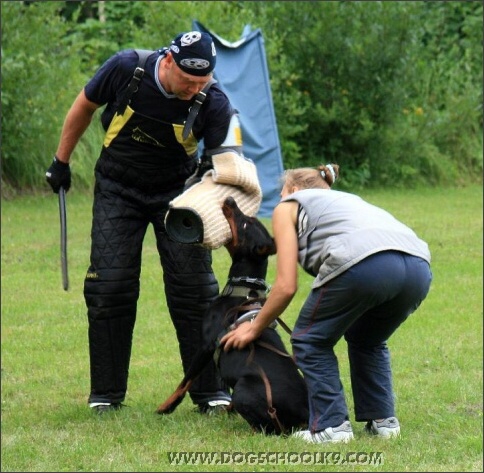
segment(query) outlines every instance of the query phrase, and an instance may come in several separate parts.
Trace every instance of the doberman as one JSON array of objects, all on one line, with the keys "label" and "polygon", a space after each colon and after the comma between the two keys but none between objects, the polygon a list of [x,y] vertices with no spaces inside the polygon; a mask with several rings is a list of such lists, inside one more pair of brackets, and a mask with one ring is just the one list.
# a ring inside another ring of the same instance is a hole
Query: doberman
[{"label": "doberman", "polygon": [[268,257],[276,253],[275,242],[258,218],[247,216],[240,210],[232,197],[227,197],[222,206],[222,211],[230,226],[232,238],[225,246],[232,259],[226,286],[209,308],[203,322],[203,341],[183,379],[172,395],[158,407],[156,412],[160,414],[171,414],[181,402],[193,381],[213,357],[222,380],[232,389],[232,409],[243,417],[255,431],[267,434],[285,435],[294,430],[308,427],[308,399],[306,385],[291,356],[287,351],[281,338],[275,327],[277,322],[266,328],[258,339],[243,349],[226,352],[219,346],[219,340],[228,330],[255,317],[265,301],[268,289],[265,279],[268,266]]}]

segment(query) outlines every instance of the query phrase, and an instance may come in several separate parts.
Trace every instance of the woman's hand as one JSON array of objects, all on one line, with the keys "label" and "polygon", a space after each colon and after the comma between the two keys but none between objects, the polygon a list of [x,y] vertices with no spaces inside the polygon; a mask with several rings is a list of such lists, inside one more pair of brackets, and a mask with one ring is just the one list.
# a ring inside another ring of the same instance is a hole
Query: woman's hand
[{"label": "woman's hand", "polygon": [[244,322],[235,329],[231,331],[224,335],[220,341],[220,343],[223,347],[224,351],[226,352],[233,348],[238,349],[242,349],[250,343],[258,338],[259,334],[251,322]]}]

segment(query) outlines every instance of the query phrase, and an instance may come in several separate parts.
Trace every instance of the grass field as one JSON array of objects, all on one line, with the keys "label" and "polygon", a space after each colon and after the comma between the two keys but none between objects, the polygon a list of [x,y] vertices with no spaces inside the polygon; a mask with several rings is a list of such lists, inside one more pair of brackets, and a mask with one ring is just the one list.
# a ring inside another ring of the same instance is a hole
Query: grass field
[{"label": "grass field", "polygon": [[[266,437],[253,433],[240,416],[203,416],[194,412],[188,397],[173,415],[161,417],[153,413],[156,407],[170,393],[182,376],[177,345],[163,295],[162,276],[153,236],[149,230],[145,243],[137,324],[135,330],[126,409],[103,417],[94,416],[87,407],[89,376],[86,311],[81,288],[89,259],[91,198],[72,191],[68,194],[68,238],[70,291],[64,292],[61,285],[57,198],[53,194],[2,201],[1,308],[2,365],[1,472],[82,471],[342,471],[483,471],[483,383],[483,293],[482,289],[483,215],[482,186],[456,189],[426,189],[407,191],[367,191],[361,196],[386,209],[413,228],[429,244],[432,254],[433,283],[429,295],[420,308],[390,340],[398,416],[402,427],[402,437],[391,442],[369,437],[362,432],[363,425],[352,422],[356,440],[346,445],[309,446],[291,438]],[[292,327],[311,280],[301,272],[300,292],[283,317]],[[351,416],[353,416],[347,358],[343,341],[336,347]],[[214,268],[222,286],[230,260],[224,248],[214,252]],[[205,452],[219,457],[188,460],[179,465],[170,462],[169,452]],[[270,263],[268,282],[274,281],[274,256]],[[378,464],[367,464],[372,454]],[[281,331],[282,338],[288,343],[288,335]],[[232,463],[216,464],[221,459]]]}]

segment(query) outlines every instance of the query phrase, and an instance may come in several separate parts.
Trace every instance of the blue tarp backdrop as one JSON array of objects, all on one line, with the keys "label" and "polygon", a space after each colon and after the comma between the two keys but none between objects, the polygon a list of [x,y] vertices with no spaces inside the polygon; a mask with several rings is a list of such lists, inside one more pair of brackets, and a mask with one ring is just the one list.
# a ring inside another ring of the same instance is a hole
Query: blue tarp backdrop
[{"label": "blue tarp backdrop", "polygon": [[282,159],[275,115],[273,105],[263,39],[261,29],[250,31],[248,24],[244,29],[241,39],[233,43],[228,42],[206,28],[200,23],[194,20],[192,29],[209,33],[213,38],[217,51],[217,61],[214,76],[220,86],[228,96],[234,107],[238,110],[242,133],[244,156],[253,160],[256,166],[263,194],[263,199],[257,216],[270,217],[273,209],[280,199],[280,177],[283,171]]}]

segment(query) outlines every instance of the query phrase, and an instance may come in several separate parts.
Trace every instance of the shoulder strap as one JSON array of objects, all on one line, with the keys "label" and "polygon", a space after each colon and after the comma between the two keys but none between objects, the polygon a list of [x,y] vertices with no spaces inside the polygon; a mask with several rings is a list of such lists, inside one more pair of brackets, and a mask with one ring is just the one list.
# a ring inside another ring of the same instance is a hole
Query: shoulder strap
[{"label": "shoulder strap", "polygon": [[201,107],[206,97],[207,93],[209,89],[213,84],[217,82],[216,80],[212,78],[197,95],[194,103],[190,109],[189,114],[185,123],[183,130],[182,136],[183,140],[186,140],[193,126],[195,119],[198,114]]},{"label": "shoulder strap", "polygon": [[148,57],[156,51],[152,50],[140,49],[135,49],[135,51],[138,55],[139,59],[138,64],[138,68],[144,69],[145,64]]},{"label": "shoulder strap", "polygon": [[146,61],[149,56],[155,52],[154,50],[135,49],[135,51],[138,55],[139,59],[138,64],[122,99],[117,109],[117,114],[123,115],[126,109],[129,104],[134,93],[137,92],[139,83],[144,75],[144,68]]}]

